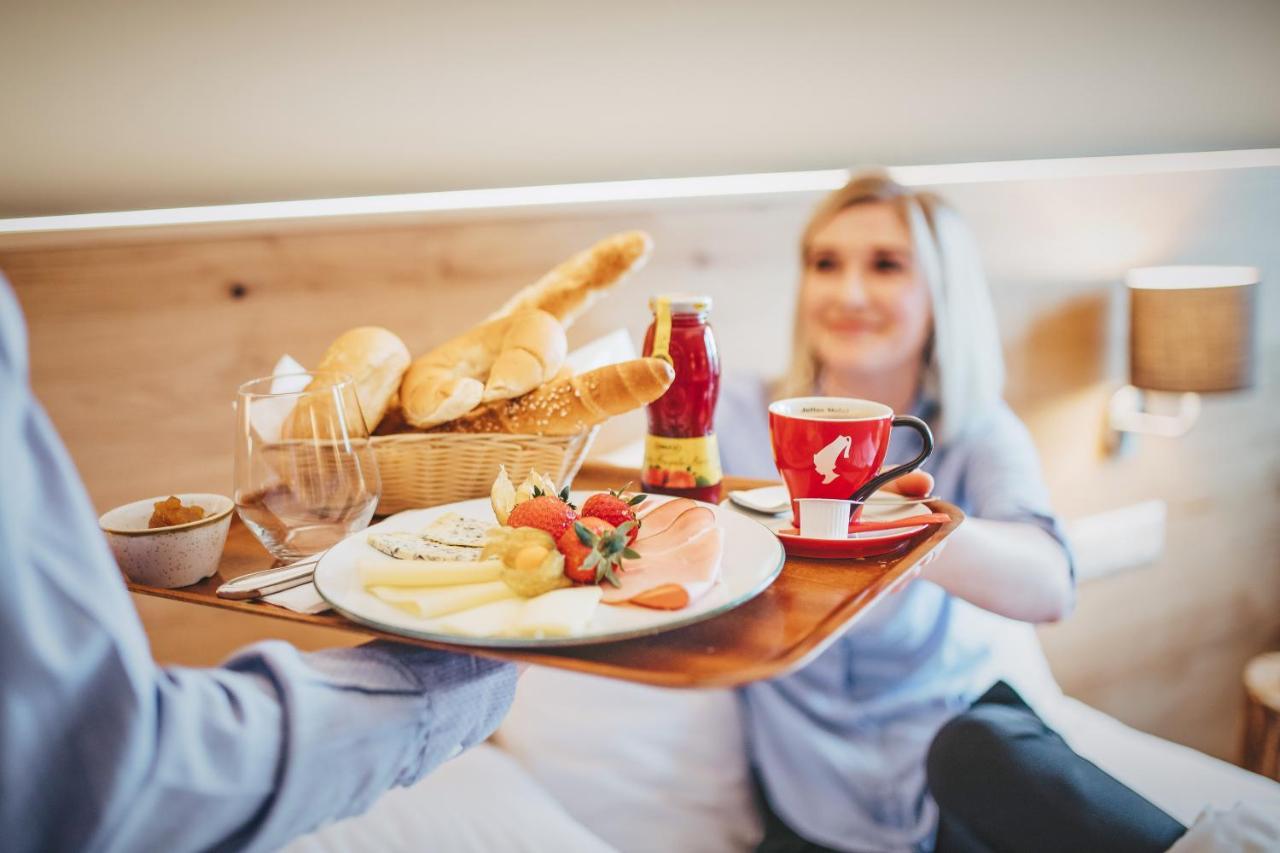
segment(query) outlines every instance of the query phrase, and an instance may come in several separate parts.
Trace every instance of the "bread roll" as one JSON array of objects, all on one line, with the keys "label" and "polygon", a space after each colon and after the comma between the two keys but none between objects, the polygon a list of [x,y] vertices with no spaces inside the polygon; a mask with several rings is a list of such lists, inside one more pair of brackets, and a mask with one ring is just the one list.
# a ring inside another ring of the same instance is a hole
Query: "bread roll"
[{"label": "bread roll", "polygon": [[620,281],[629,272],[644,266],[652,247],[652,239],[645,232],[633,231],[613,235],[562,263],[537,281],[518,292],[501,308],[490,319],[508,316],[523,310],[538,309],[554,315],[566,328],[598,298],[604,290]]},{"label": "bread roll", "polygon": [[[316,368],[316,372],[347,374],[353,378],[356,388],[356,394],[368,431],[372,434],[384,416],[410,362],[410,353],[399,337],[385,328],[369,326],[354,328],[343,333],[330,345]],[[286,434],[297,437],[304,427],[302,410],[295,408],[286,427]],[[327,383],[324,379],[315,379],[307,387],[307,391],[325,387]],[[305,398],[300,405],[305,409]]]},{"label": "bread roll", "polygon": [[453,420],[472,410],[484,400],[504,400],[527,392],[550,379],[563,363],[568,348],[563,328],[550,314],[534,310],[486,322],[451,340],[413,361],[405,374],[400,390],[401,406],[406,422],[417,428],[427,428]]},{"label": "bread roll", "polygon": [[437,427],[432,431],[560,435],[573,434],[614,416],[642,406],[660,397],[674,380],[674,370],[666,362],[653,358],[644,358],[608,366],[547,384],[517,399],[488,404],[462,418]]},{"label": "bread roll", "polygon": [[546,312],[535,310],[514,316],[502,342],[500,350],[489,373],[482,398],[482,403],[508,399],[521,395],[553,378],[561,368],[567,355],[567,341],[563,327],[556,318]]}]

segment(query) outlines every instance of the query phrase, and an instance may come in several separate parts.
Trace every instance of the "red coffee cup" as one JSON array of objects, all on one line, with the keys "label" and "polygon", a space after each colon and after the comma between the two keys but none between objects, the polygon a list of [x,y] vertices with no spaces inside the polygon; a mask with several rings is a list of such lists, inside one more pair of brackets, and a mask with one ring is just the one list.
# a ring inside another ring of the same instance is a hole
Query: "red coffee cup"
[{"label": "red coffee cup", "polygon": [[[897,415],[886,405],[868,400],[834,397],[803,397],[776,401],[769,406],[770,432],[774,458],[792,499],[793,523],[799,528],[797,498],[846,499],[855,502],[850,517],[856,520],[867,497],[888,482],[919,467],[931,454],[934,444],[931,431],[925,422],[913,416]],[[920,434],[923,444],[920,454],[910,461],[877,474],[887,453],[892,429],[898,426],[910,427]]]}]

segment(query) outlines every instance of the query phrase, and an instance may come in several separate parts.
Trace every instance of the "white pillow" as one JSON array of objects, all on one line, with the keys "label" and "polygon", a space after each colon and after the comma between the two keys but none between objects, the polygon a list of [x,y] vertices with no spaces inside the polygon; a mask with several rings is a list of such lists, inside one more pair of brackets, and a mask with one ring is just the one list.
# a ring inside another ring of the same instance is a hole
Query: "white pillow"
[{"label": "white pillow", "polygon": [[380,853],[438,850],[453,853],[544,853],[607,853],[614,849],[577,822],[510,757],[490,744],[483,744],[446,763],[412,787],[389,790],[367,813],[326,826],[288,845],[286,853],[347,853],[365,851]]},{"label": "white pillow", "polygon": [[521,678],[514,706],[497,734],[497,741],[541,782],[569,813],[605,841],[623,851],[677,850],[689,853],[727,853],[752,849],[763,834],[754,804],[736,698],[732,692],[664,689],[534,667]]}]

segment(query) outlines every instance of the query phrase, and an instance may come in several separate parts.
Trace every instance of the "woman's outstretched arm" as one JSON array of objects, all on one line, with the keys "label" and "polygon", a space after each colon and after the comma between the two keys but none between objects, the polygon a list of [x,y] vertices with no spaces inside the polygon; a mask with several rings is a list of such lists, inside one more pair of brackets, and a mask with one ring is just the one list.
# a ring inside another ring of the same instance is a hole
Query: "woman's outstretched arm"
[{"label": "woman's outstretched arm", "polygon": [[959,485],[960,499],[970,517],[950,536],[944,549],[922,571],[922,577],[973,604],[1006,617],[1031,622],[1052,622],[1066,617],[1074,605],[1074,570],[1062,527],[1053,512],[1040,469],[1039,457],[1028,431],[1012,411],[1002,404],[961,438],[952,452],[964,453]]},{"label": "woman's outstretched arm", "polygon": [[1037,623],[1061,620],[1071,611],[1074,597],[1070,564],[1062,544],[1039,526],[1023,522],[1001,521],[970,517],[954,532],[937,558],[923,568],[921,577],[937,584],[956,596],[985,609],[1010,618]]}]

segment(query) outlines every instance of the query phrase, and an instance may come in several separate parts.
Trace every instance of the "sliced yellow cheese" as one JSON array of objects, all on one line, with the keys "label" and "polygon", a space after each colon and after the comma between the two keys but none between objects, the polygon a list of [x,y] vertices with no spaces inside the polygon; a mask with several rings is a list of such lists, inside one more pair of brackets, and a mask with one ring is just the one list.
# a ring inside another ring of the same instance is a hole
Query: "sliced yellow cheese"
[{"label": "sliced yellow cheese", "polygon": [[501,576],[502,564],[501,560],[465,561],[406,560],[384,556],[362,558],[358,565],[359,578],[363,586],[414,587],[430,587],[480,583],[497,580]]},{"label": "sliced yellow cheese", "polygon": [[525,600],[517,598],[497,601],[442,617],[433,622],[433,626],[440,632],[475,637],[499,637],[511,635],[513,627],[525,607]]},{"label": "sliced yellow cheese", "polygon": [[536,637],[567,637],[581,635],[586,629],[601,600],[602,592],[599,586],[589,585],[555,590],[527,600],[512,629],[517,636]]},{"label": "sliced yellow cheese", "polygon": [[444,616],[497,601],[517,598],[516,594],[503,582],[498,580],[488,582],[444,587],[408,588],[374,586],[369,589],[373,595],[414,615],[429,618]]}]

